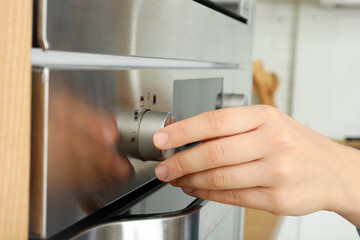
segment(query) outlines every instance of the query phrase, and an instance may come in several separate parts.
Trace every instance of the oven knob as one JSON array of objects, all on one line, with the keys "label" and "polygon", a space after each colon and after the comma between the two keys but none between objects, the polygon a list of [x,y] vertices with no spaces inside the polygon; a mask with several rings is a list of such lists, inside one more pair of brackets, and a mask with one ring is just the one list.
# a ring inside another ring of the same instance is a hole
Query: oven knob
[{"label": "oven knob", "polygon": [[118,114],[118,118],[117,122],[120,138],[118,145],[118,150],[130,156],[145,160],[163,160],[171,156],[175,153],[175,149],[165,150],[160,150],[155,147],[153,143],[153,136],[155,132],[171,123],[171,112],[161,112],[148,110],[141,112],[130,110],[123,110]]},{"label": "oven knob", "polygon": [[155,132],[171,123],[171,112],[162,112],[147,110],[142,116],[138,132],[138,148],[141,159],[146,160],[163,160],[171,156],[175,153],[175,149],[165,150],[160,150],[155,147],[153,143],[153,137]]},{"label": "oven knob", "polygon": [[228,108],[233,107],[237,107],[249,105],[248,104],[247,98],[245,94],[219,94],[217,98],[216,110],[217,109]]}]

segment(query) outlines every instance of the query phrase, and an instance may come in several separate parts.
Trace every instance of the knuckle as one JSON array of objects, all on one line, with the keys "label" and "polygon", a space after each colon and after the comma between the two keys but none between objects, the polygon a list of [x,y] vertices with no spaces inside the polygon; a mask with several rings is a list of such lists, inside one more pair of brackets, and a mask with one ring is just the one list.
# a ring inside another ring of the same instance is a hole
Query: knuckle
[{"label": "knuckle", "polygon": [[180,125],[178,125],[177,134],[179,139],[181,139],[187,136],[186,130],[185,130],[184,126]]},{"label": "knuckle", "polygon": [[270,140],[273,146],[277,148],[286,149],[293,148],[295,145],[295,140],[291,133],[288,131],[284,129],[282,129],[275,131],[275,133],[271,136]]},{"label": "knuckle", "polygon": [[224,147],[223,145],[216,142],[212,142],[214,143],[209,144],[208,149],[208,158],[212,165],[213,166],[218,166],[223,159],[224,159],[225,151]]},{"label": "knuckle", "polygon": [[274,178],[280,182],[282,182],[288,179],[289,179],[292,174],[292,170],[291,165],[283,162],[279,164],[274,164],[274,165],[271,171]]},{"label": "knuckle", "polygon": [[223,188],[226,184],[228,181],[227,182],[227,178],[224,173],[224,172],[216,169],[211,171],[211,178],[210,183],[213,188],[218,189]]},{"label": "knuckle", "polygon": [[229,191],[225,191],[225,202],[231,205],[239,205],[237,204],[241,201],[238,200],[240,200],[238,195],[232,190],[227,190]]},{"label": "knuckle", "polygon": [[223,128],[225,120],[225,115],[223,111],[219,111],[220,110],[216,111],[212,111],[207,113],[208,122],[211,130],[214,131],[219,131]]},{"label": "knuckle", "polygon": [[266,119],[270,120],[275,119],[279,117],[281,112],[276,108],[268,105],[264,105],[262,111],[265,116]]},{"label": "knuckle", "polygon": [[174,161],[175,170],[177,173],[177,174],[181,176],[185,174],[183,163],[182,163],[180,158],[174,158],[173,162]]}]

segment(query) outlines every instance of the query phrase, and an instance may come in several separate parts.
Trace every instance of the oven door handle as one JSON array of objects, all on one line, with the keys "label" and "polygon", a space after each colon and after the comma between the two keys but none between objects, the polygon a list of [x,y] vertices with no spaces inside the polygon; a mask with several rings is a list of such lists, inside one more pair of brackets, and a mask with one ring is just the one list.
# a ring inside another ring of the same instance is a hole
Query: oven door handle
[{"label": "oven door handle", "polygon": [[115,218],[115,217],[104,223],[95,226],[77,235],[72,239],[81,240],[99,239],[114,240],[134,239],[141,240],[147,240],[151,239],[162,240],[192,240],[205,239],[209,234],[229,211],[231,210],[232,206],[205,200],[197,199],[185,209],[180,211],[172,212],[161,214],[140,215],[125,219]]}]

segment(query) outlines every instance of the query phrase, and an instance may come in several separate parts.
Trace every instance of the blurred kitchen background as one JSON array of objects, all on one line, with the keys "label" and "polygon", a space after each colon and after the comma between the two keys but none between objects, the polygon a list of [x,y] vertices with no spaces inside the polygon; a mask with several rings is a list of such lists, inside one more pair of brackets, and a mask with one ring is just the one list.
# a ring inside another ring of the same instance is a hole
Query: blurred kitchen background
[{"label": "blurred kitchen background", "polygon": [[[276,74],[279,81],[274,97],[274,101],[277,107],[308,127],[330,138],[341,141],[347,138],[360,138],[360,0],[258,0],[256,14],[253,53],[254,61],[261,60],[265,70]],[[280,219],[275,231],[274,240],[303,240],[322,239],[333,240],[341,239],[354,240],[359,238],[354,226],[336,214],[324,211],[301,217],[285,217]],[[234,1],[222,0],[224,6],[231,8]],[[345,144],[358,145],[356,141],[344,141]]]}]

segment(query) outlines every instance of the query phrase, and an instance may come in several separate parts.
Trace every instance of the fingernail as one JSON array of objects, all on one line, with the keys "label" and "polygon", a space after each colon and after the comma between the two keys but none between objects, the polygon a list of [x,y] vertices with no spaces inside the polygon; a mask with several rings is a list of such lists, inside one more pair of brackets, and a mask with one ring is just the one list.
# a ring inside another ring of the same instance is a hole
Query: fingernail
[{"label": "fingernail", "polygon": [[159,132],[154,135],[154,141],[156,146],[161,146],[165,145],[168,141],[169,137],[167,133],[163,132]]},{"label": "fingernail", "polygon": [[185,193],[190,194],[194,192],[194,189],[190,188],[182,188],[182,189]]},{"label": "fingernail", "polygon": [[168,176],[168,170],[166,166],[162,165],[158,165],[155,170],[155,173],[158,179],[163,180],[165,180]]}]

